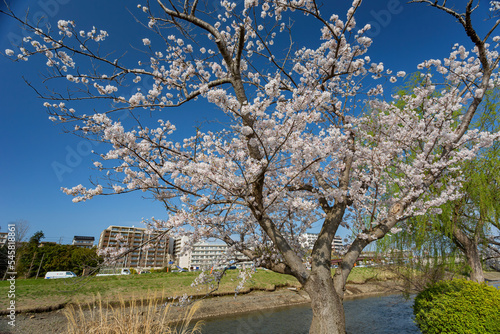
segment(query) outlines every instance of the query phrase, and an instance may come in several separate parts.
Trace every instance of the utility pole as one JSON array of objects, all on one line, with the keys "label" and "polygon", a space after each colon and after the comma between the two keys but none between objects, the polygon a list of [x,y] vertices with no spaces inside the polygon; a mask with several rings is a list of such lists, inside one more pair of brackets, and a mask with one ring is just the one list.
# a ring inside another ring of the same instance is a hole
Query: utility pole
[{"label": "utility pole", "polygon": [[41,259],[38,270],[37,269],[36,280],[38,277],[41,266],[42,265],[45,254],[44,252],[42,258],[43,259]]},{"label": "utility pole", "polygon": [[29,270],[28,271],[25,275],[26,280],[27,279],[31,271],[35,257],[37,253],[38,252],[35,252],[32,259]]}]

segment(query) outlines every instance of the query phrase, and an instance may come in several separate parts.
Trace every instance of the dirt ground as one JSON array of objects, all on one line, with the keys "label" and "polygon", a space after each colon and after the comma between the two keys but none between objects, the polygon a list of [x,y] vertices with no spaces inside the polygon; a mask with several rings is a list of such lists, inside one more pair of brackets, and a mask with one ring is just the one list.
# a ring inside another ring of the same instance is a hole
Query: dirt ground
[{"label": "dirt ground", "polygon": [[486,272],[484,275],[486,280],[489,281],[500,281],[500,272]]}]

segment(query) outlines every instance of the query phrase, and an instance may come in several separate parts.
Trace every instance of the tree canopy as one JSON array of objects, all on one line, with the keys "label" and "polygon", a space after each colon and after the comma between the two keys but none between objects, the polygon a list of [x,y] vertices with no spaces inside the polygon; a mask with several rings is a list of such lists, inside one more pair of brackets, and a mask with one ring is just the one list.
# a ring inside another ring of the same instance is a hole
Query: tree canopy
[{"label": "tree canopy", "polygon": [[[224,240],[233,252],[242,252],[260,266],[295,276],[312,298],[313,314],[312,333],[345,333],[342,300],[347,277],[363,248],[390,232],[398,233],[398,222],[430,212],[448,201],[460,198],[460,165],[499,137],[491,131],[469,130],[469,126],[486,92],[497,85],[498,53],[495,48],[500,38],[491,36],[497,24],[480,37],[470,18],[475,9],[471,0],[461,14],[444,3],[425,0],[411,1],[430,5],[453,16],[475,46],[471,51],[457,44],[445,60],[429,59],[417,65],[423,72],[423,84],[408,94],[385,99],[383,83],[406,76],[404,72],[393,72],[370,58],[370,24],[358,28],[355,17],[361,5],[361,0],[354,0],[346,13],[324,12],[314,0],[221,2],[223,12],[213,14],[203,1],[158,1],[141,5],[143,23],[150,28],[151,35],[143,37],[143,59],[136,61],[106,53],[104,45],[108,35],[105,30],[80,28],[73,20],[60,20],[55,31],[25,22],[10,11],[4,13],[22,22],[34,35],[26,39],[17,56],[13,50],[6,50],[6,54],[24,60],[34,56],[44,56],[52,73],[51,79],[65,82],[66,89],[41,93],[52,120],[70,125],[78,135],[107,143],[111,149],[99,153],[95,166],[102,171],[103,178],[90,185],[63,189],[78,202],[98,196],[139,191],[148,192],[169,211],[169,219],[151,221],[152,226],[189,236],[192,243],[205,238]],[[181,107],[199,99],[220,109],[225,115],[224,126],[175,140],[176,126],[163,116],[162,110]],[[355,231],[355,237],[334,277],[329,273],[333,237],[341,224]],[[323,223],[313,250],[311,271],[305,267],[297,237],[318,220]],[[295,31],[305,24],[317,28],[315,42],[294,39]],[[82,102],[110,101],[109,109],[89,112]],[[144,91],[135,85],[146,78],[155,81],[151,89]],[[157,123],[137,117],[144,108]],[[132,96],[121,95],[128,85],[135,87]],[[443,173],[457,176],[439,183]],[[388,189],[399,189],[389,196]],[[119,119],[127,111],[127,120]]]}]

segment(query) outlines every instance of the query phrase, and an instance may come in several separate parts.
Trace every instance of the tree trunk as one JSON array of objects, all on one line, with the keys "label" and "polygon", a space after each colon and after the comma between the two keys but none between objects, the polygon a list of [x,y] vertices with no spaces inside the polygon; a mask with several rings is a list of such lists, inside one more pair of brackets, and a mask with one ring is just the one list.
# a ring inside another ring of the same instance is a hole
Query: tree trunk
[{"label": "tree trunk", "polygon": [[465,248],[465,253],[467,260],[468,264],[471,268],[470,279],[475,282],[482,283],[484,282],[484,275],[481,260],[478,249],[477,245],[471,242],[470,246]]},{"label": "tree trunk", "polygon": [[477,241],[476,243],[474,239],[469,238],[461,229],[455,228],[453,231],[453,240],[458,247],[462,250],[466,257],[467,262],[471,269],[470,280],[480,283],[484,283],[484,275],[482,267],[481,259],[479,254]]},{"label": "tree trunk", "polygon": [[309,333],[312,334],[345,334],[345,318],[343,305],[341,297],[336,293],[331,275],[325,274],[312,273],[304,286],[305,291],[308,293],[311,299],[311,305],[313,313],[313,318]]}]

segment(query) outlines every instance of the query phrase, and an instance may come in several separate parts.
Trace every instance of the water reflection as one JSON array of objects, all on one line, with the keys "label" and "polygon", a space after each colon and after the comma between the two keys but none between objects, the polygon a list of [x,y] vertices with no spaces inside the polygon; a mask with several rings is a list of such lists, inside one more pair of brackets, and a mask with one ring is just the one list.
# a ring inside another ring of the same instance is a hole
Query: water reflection
[{"label": "water reflection", "polygon": [[[396,334],[404,333],[411,334],[420,332],[413,322],[412,307],[413,301],[405,301],[401,296],[387,296],[375,297],[345,301],[344,305],[346,314],[348,334],[369,333],[379,333]],[[206,320],[203,333],[212,334],[284,334],[307,334],[312,318],[312,311],[308,305],[258,311],[245,314]]]},{"label": "water reflection", "polygon": [[346,322],[347,332],[351,334],[366,333],[379,333],[396,334],[405,333],[409,334],[414,333],[421,333],[413,321],[413,300],[406,300],[398,295],[390,295],[392,296],[375,297],[357,300],[346,301],[344,304],[346,316]]}]

